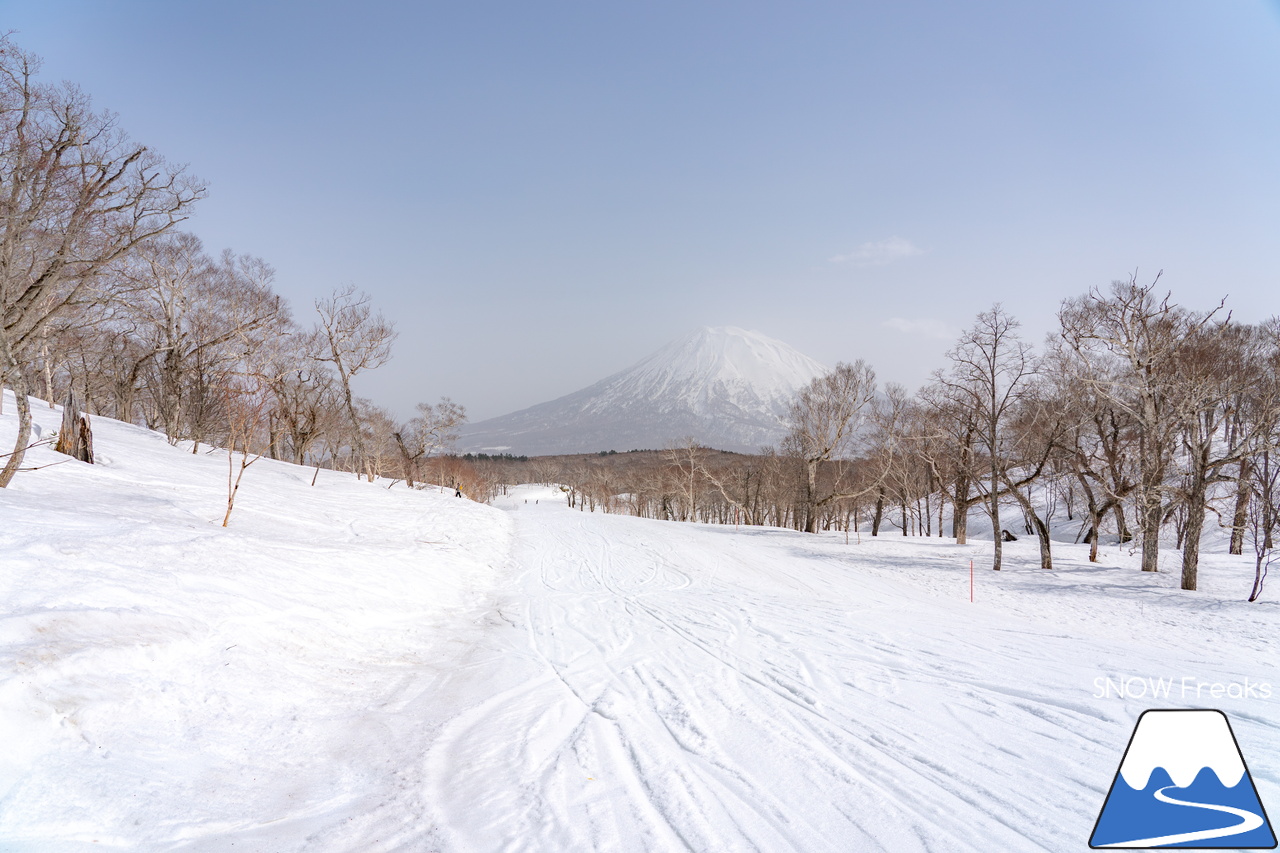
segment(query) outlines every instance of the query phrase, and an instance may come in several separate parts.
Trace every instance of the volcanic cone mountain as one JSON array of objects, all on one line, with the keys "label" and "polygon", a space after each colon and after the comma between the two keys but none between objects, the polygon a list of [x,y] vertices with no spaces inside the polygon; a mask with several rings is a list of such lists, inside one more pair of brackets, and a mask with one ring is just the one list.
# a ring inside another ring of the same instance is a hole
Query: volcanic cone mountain
[{"label": "volcanic cone mountain", "polygon": [[748,452],[779,442],[785,433],[784,416],[795,392],[826,370],[824,366],[774,338],[732,327],[704,327],[666,346],[627,369],[572,394],[516,412],[468,425],[457,444],[462,451],[538,455],[662,448],[691,436],[707,447]]}]

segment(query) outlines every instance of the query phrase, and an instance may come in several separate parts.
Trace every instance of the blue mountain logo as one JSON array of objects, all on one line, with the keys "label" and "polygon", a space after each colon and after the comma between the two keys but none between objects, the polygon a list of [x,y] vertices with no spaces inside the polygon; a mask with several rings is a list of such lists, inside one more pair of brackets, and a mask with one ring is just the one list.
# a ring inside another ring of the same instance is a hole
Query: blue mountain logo
[{"label": "blue mountain logo", "polygon": [[1090,848],[1131,848],[1274,849],[1278,843],[1225,714],[1217,710],[1148,710],[1140,716],[1090,839]]}]

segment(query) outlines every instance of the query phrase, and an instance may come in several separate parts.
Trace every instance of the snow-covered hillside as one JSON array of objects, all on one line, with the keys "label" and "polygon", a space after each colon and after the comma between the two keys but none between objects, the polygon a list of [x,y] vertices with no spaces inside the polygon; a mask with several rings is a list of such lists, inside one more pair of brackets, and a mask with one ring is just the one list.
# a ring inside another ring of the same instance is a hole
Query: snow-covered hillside
[{"label": "snow-covered hillside", "polygon": [[[1006,544],[1006,572],[983,571],[991,544],[886,536],[877,539],[662,522],[570,510],[555,487],[523,486],[488,508],[436,492],[360,483],[349,475],[306,471],[264,460],[248,472],[230,529],[220,528],[226,457],[185,453],[148,432],[97,418],[99,467],[72,462],[21,475],[0,501],[0,849],[7,851],[578,851],[1082,851],[1140,712],[1149,707],[1219,707],[1228,714],[1264,804],[1280,804],[1280,627],[1274,593],[1248,605],[1249,559],[1206,554],[1200,593],[1178,591],[1176,571],[1144,575],[1129,549],[1109,548],[1091,565],[1083,546],[1057,545],[1057,570],[1040,572],[1034,540]],[[976,602],[969,602],[969,559],[977,559]],[[1168,695],[1152,698],[1145,679],[1164,679]]]},{"label": "snow-covered hillside", "polygon": [[[506,566],[510,522],[500,511],[446,494],[360,483],[351,475],[322,470],[312,488],[312,471],[262,459],[245,474],[229,528],[224,529],[227,459],[222,451],[192,455],[151,432],[95,417],[97,465],[89,466],[41,447],[26,456],[30,465],[61,464],[20,474],[0,499],[0,850],[368,850],[385,825],[373,813],[429,750],[446,703],[437,695],[442,678],[458,670],[482,633],[489,591]],[[0,443],[12,447],[14,400],[7,391]],[[61,414],[34,400],[36,417],[46,433],[56,428]],[[408,813],[427,809],[419,787],[402,801]]]},{"label": "snow-covered hillside", "polygon": [[784,430],[781,419],[796,391],[827,370],[816,362],[778,340],[733,327],[704,327],[666,346],[627,369],[573,394],[517,412],[465,427],[458,446],[463,450],[538,455],[609,450],[660,449],[689,436],[718,449],[752,452],[781,440]]}]

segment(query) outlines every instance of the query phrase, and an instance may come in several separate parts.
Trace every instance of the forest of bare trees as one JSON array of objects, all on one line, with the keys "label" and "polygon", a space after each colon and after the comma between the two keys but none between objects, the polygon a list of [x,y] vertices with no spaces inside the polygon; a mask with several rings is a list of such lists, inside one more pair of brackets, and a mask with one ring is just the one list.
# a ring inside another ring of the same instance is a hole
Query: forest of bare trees
[{"label": "forest of bare trees", "polygon": [[[273,287],[274,270],[264,259],[233,253],[210,254],[195,235],[179,230],[207,191],[198,179],[128,137],[110,113],[96,111],[76,86],[40,82],[38,59],[3,37],[0,48],[0,382],[15,392],[19,428],[13,449],[0,453],[0,488],[19,472],[32,439],[29,394],[49,403],[74,400],[80,410],[146,426],[197,452],[216,446],[241,459],[240,473],[260,455],[354,472],[371,480],[379,476],[403,477],[445,446],[466,412],[451,401],[420,405],[418,415],[405,424],[353,392],[352,379],[387,362],[396,332],[355,286],[344,286],[316,302],[309,317],[295,317]],[[228,493],[228,518],[240,477],[232,477]],[[449,473],[457,483],[465,468]]]},{"label": "forest of bare trees", "polygon": [[[1258,597],[1273,554],[1280,480],[1280,321],[1251,325],[1235,322],[1223,308],[1202,312],[1185,309],[1159,288],[1159,278],[1144,284],[1133,278],[1062,302],[1058,328],[1039,352],[1020,335],[1018,322],[998,305],[979,314],[947,355],[947,364],[914,396],[897,386],[877,387],[874,371],[863,362],[841,365],[800,392],[789,415],[789,433],[780,446],[750,456],[710,450],[690,440],[662,451],[477,461],[491,483],[561,483],[570,506],[678,521],[791,527],[803,531],[842,531],[847,535],[949,536],[964,544],[972,512],[985,512],[991,531],[1036,538],[1042,568],[1053,568],[1053,533],[1089,543],[1095,562],[1102,539],[1140,550],[1143,571],[1158,571],[1162,548],[1174,553],[1184,590],[1196,590],[1200,542],[1210,524],[1221,529],[1235,555],[1251,544],[1257,573],[1251,598]],[[1001,569],[1003,535],[994,535],[993,569]]]},{"label": "forest of bare trees", "polygon": [[[78,409],[155,429],[194,453],[218,447],[228,455],[228,521],[244,471],[263,456],[413,487],[450,487],[482,502],[513,483],[558,483],[571,507],[663,519],[880,535],[948,536],[965,544],[971,515],[985,512],[994,543],[993,569],[1002,568],[1004,531],[1036,538],[1042,568],[1052,569],[1054,534],[1088,542],[1095,561],[1103,539],[1140,550],[1143,571],[1159,571],[1161,552],[1175,552],[1184,590],[1196,589],[1201,539],[1211,526],[1222,528],[1235,555],[1252,547],[1257,572],[1252,599],[1261,592],[1280,519],[1280,321],[1240,324],[1221,305],[1205,312],[1183,308],[1154,281],[1126,280],[1062,301],[1056,331],[1037,349],[1001,305],[976,315],[925,388],[880,387],[869,363],[841,364],[797,394],[780,445],[747,455],[710,450],[691,439],[662,450],[528,459],[448,454],[466,410],[450,400],[421,404],[405,423],[355,393],[352,380],[388,361],[397,332],[355,285],[339,287],[298,316],[273,289],[273,269],[262,259],[227,251],[214,255],[181,226],[206,192],[200,180],[127,137],[110,113],[96,111],[78,88],[38,81],[39,61],[4,37],[0,50],[0,381],[15,392],[18,426],[14,447],[0,450],[0,488],[11,483],[33,443],[29,397],[67,403],[71,425]],[[75,453],[91,459],[87,433]]]}]

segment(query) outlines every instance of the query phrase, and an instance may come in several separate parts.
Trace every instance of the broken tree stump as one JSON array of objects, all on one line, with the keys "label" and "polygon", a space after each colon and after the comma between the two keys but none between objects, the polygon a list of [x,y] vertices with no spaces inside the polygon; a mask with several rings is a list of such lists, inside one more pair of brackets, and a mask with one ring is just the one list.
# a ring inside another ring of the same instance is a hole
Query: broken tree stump
[{"label": "broken tree stump", "polygon": [[58,452],[68,455],[93,465],[93,445],[91,425],[88,415],[80,411],[73,391],[69,390],[63,409],[63,416],[54,449]]}]

